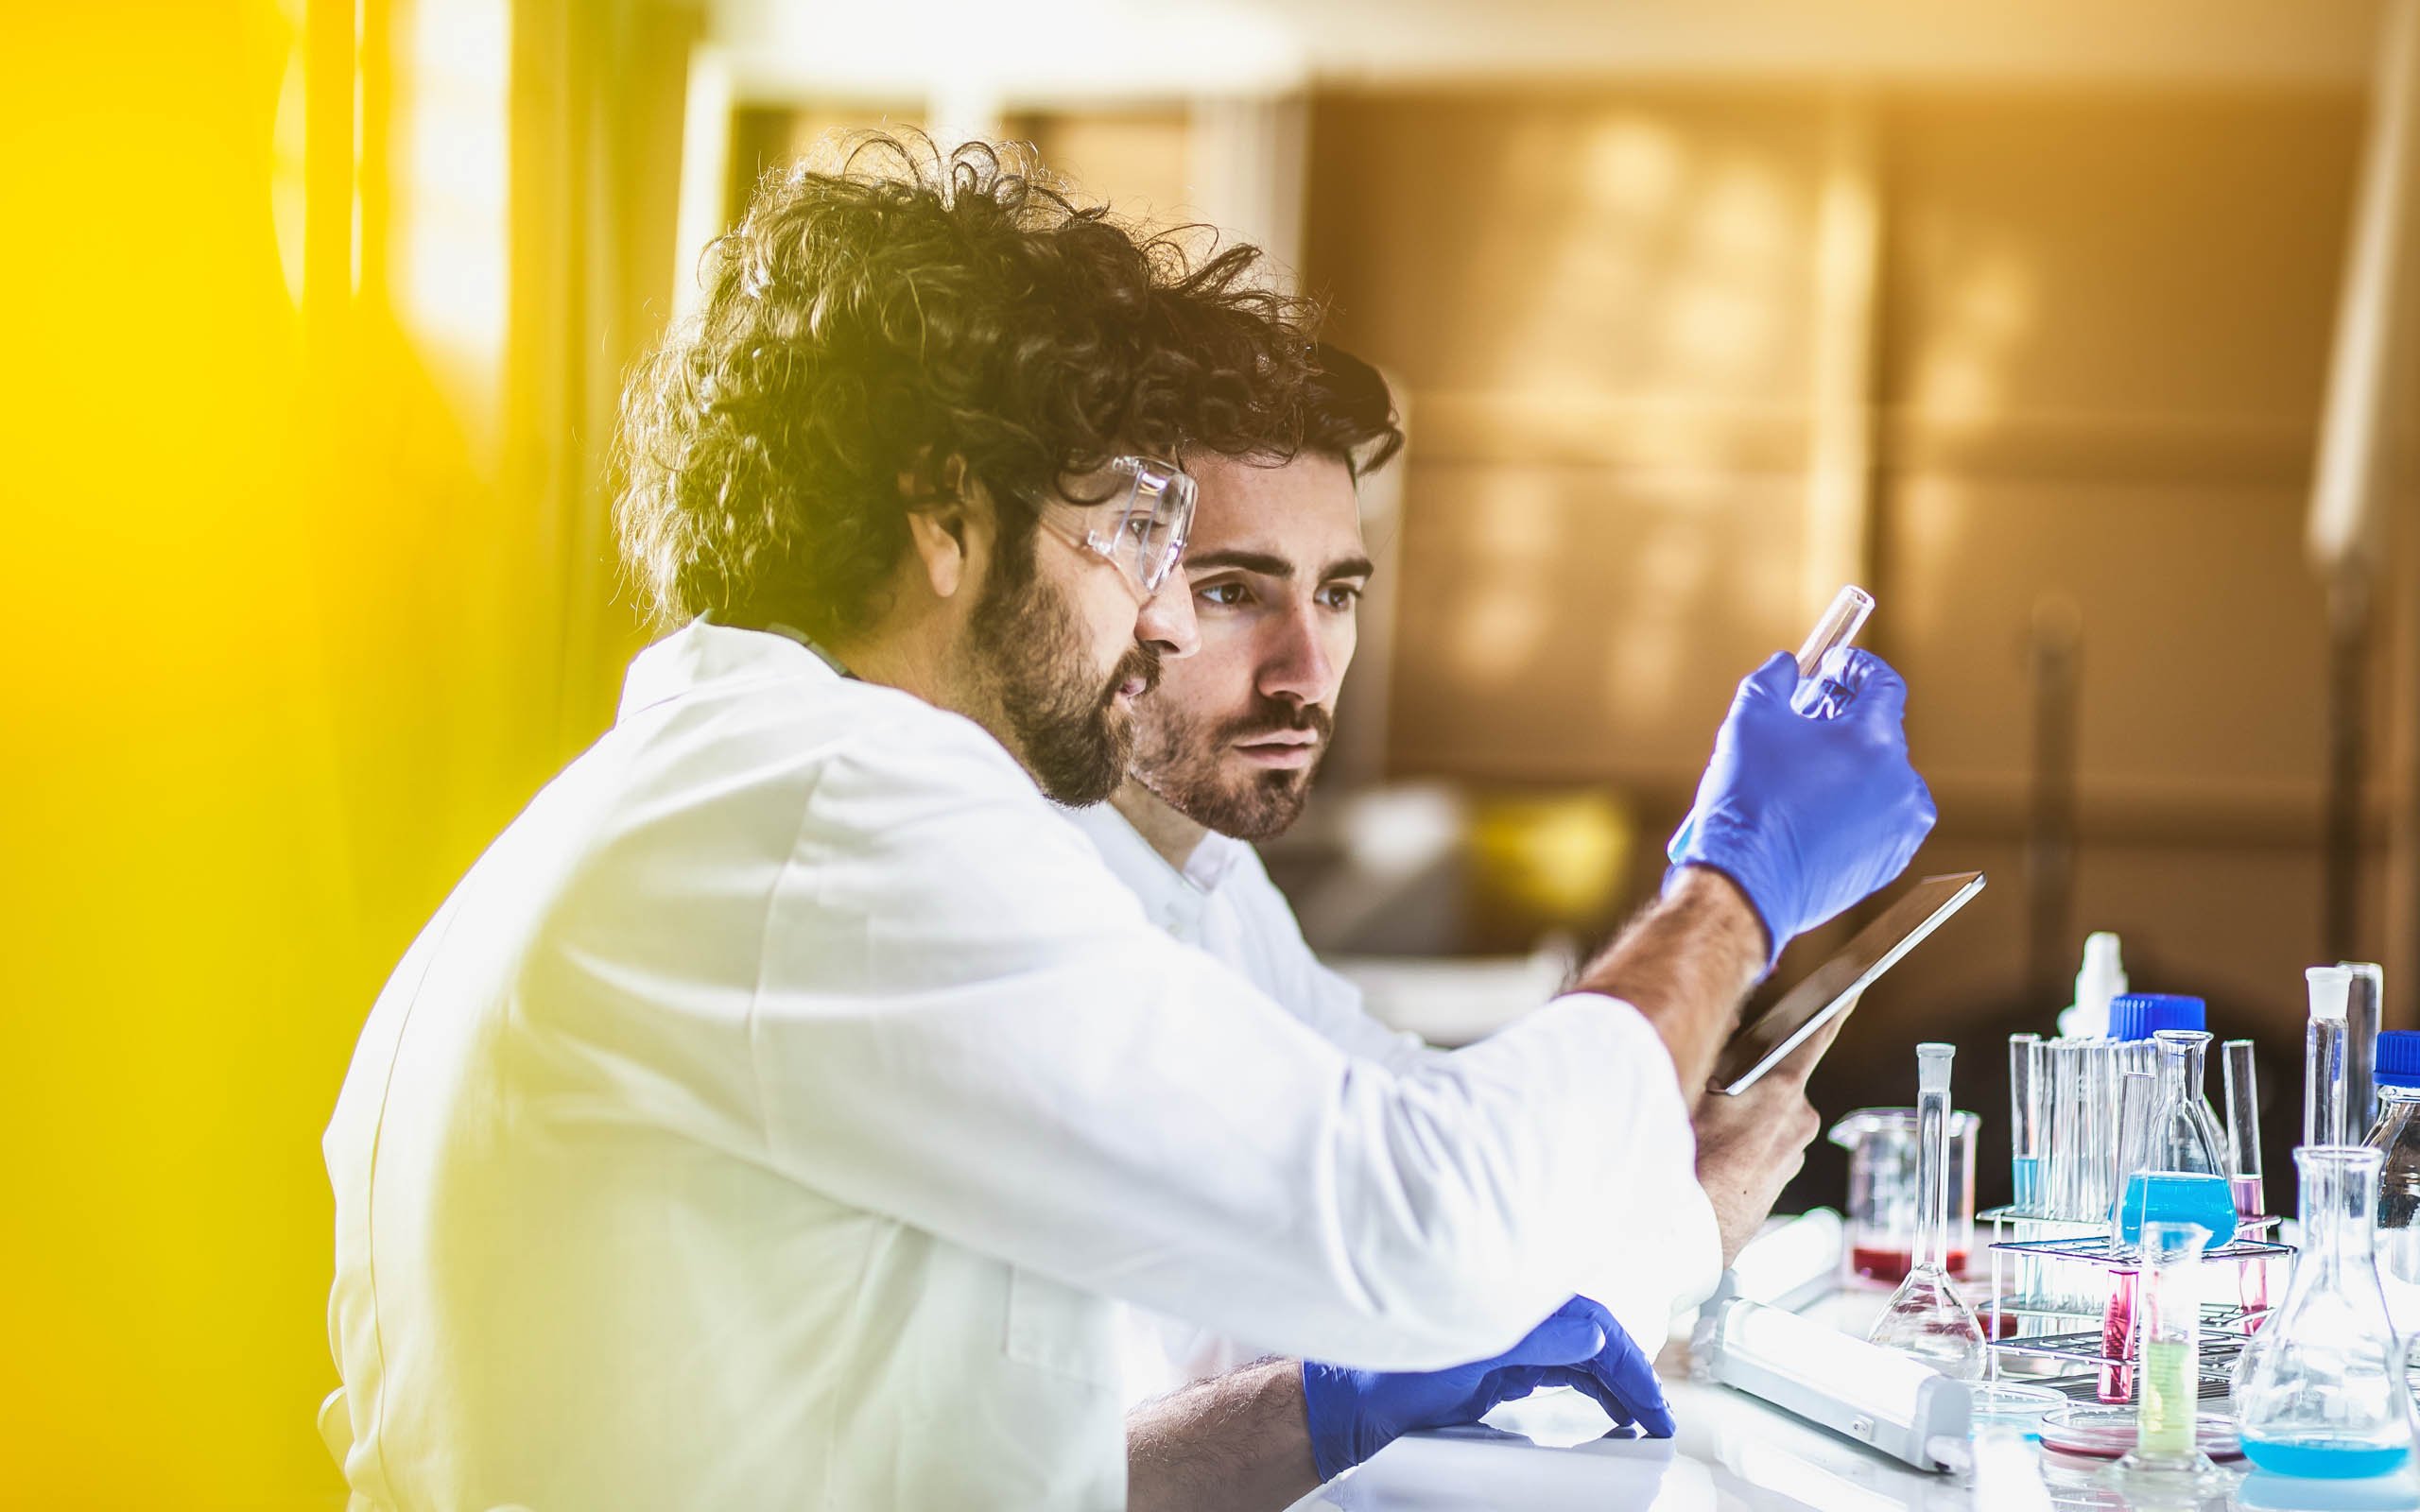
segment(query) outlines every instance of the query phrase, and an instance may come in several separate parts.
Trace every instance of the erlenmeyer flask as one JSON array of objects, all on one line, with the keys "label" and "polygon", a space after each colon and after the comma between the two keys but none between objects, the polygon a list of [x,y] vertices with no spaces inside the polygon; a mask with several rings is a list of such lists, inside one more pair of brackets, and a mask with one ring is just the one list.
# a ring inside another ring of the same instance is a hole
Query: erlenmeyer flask
[{"label": "erlenmeyer flask", "polygon": [[2159,1057],[2157,1096],[2152,1111],[2148,1143],[2123,1189],[2118,1238],[2135,1244],[2145,1222],[2192,1223],[2204,1228],[2213,1247],[2228,1243],[2236,1233],[2235,1199],[2226,1143],[2204,1098],[2204,1057],[2211,1036],[2202,1031],[2162,1030],[2153,1037]]},{"label": "erlenmeyer flask", "polygon": [[1872,1343],[1897,1349],[1957,1380],[1975,1381],[1982,1376],[1988,1352],[1980,1323],[1951,1282],[1946,1266],[1949,1080],[1955,1047],[1945,1043],[1919,1044],[1918,1164],[1921,1199],[1913,1263],[1869,1334]]},{"label": "erlenmeyer flask", "polygon": [[2225,1140],[2210,1112],[2204,1095],[2204,1057],[2212,1036],[2202,1031],[2162,1030],[2153,1037],[2159,1052],[2159,1099],[2153,1113],[2153,1158],[2147,1168],[2172,1173],[2226,1177]]},{"label": "erlenmeyer flask", "polygon": [[2379,1151],[2360,1146],[2305,1146],[2294,1153],[2300,1177],[2303,1241],[2283,1302],[2243,1352],[2233,1383],[2232,1400],[2246,1452],[2256,1466],[2285,1475],[2336,1478],[2384,1474],[2409,1459],[2412,1443],[2403,1357],[2387,1314],[2372,1247],[2381,1164]]}]

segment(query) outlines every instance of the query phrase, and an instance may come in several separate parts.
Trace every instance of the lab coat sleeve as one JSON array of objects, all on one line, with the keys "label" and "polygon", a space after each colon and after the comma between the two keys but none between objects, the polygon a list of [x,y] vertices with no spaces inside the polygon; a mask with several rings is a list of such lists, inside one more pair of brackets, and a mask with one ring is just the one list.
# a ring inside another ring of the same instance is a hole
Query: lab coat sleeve
[{"label": "lab coat sleeve", "polygon": [[1253,854],[1247,852],[1236,865],[1250,869],[1228,884],[1239,898],[1241,924],[1256,936],[1254,943],[1268,962],[1271,992],[1278,1002],[1336,1047],[1400,1074],[1431,1057],[1450,1054],[1429,1046],[1416,1035],[1388,1027],[1369,1013],[1361,988],[1322,963],[1304,938],[1298,920]]},{"label": "lab coat sleeve", "polygon": [[[1720,1243],[1713,1211],[1701,1187],[1676,1188],[1668,1204],[1630,1213],[1619,1254],[1597,1258],[1578,1290],[1604,1301],[1626,1330],[1650,1351],[1713,1293],[1720,1278]],[[1271,991],[1285,1007],[1346,1054],[1379,1063],[1393,1072],[1409,1072],[1426,1059],[1456,1053],[1427,1045],[1418,1036],[1389,1028],[1369,1013],[1360,988],[1321,962],[1303,937],[1298,919],[1249,850],[1236,864],[1249,869],[1227,884],[1239,902],[1239,915],[1267,964]]]},{"label": "lab coat sleeve", "polygon": [[962,741],[867,742],[830,762],[801,829],[794,880],[772,898],[751,1041],[769,1159],[804,1184],[1044,1275],[1300,1354],[1372,1368],[1433,1368],[1501,1351],[1582,1284],[1617,1293],[1664,1286],[1651,1266],[1621,1266],[1639,1214],[1661,1214],[1695,1195],[1692,1134],[1668,1051],[1635,1009],[1601,996],[1566,996],[1479,1044],[1398,1072],[1347,1056],[1204,954],[1167,937],[994,745],[972,733]]},{"label": "lab coat sleeve", "polygon": [[[1604,1302],[1634,1338],[1651,1353],[1679,1319],[1691,1314],[1715,1290],[1720,1279],[1720,1239],[1710,1202],[1695,1183],[1676,1185],[1668,1201],[1631,1212],[1616,1253],[1592,1258],[1587,1276],[1573,1289]],[[1285,1005],[1323,1038],[1346,1053],[1404,1074],[1431,1059],[1459,1053],[1429,1046],[1414,1034],[1390,1029],[1368,1012],[1360,988],[1319,961],[1302,938],[1298,923],[1270,887],[1270,900],[1282,916],[1269,921],[1270,947],[1284,962],[1276,976],[1289,999]]]},{"label": "lab coat sleeve", "polygon": [[1297,1011],[1321,1036],[1349,1055],[1374,1062],[1395,1073],[1406,1073],[1433,1058],[1453,1054],[1428,1045],[1418,1035],[1388,1027],[1368,1011],[1361,988],[1314,958],[1305,960]]}]

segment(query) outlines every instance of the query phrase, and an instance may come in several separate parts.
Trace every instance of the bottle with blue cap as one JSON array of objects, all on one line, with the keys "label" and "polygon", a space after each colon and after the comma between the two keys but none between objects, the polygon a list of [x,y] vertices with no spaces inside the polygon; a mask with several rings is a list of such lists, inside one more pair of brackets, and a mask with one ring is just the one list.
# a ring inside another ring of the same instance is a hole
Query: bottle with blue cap
[{"label": "bottle with blue cap", "polygon": [[2377,1223],[2377,1253],[2397,1328],[2409,1332],[2420,1323],[2420,1298],[2401,1294],[2401,1286],[2420,1290],[2420,1031],[2384,1031],[2377,1035],[2375,1078],[2379,1112],[2365,1143],[2381,1153],[2383,1163]]},{"label": "bottle with blue cap", "polygon": [[2126,992],[2111,998],[2108,1009],[2108,1039],[2119,1041],[2150,1040],[2161,1030],[2206,1031],[2206,1001],[2197,996],[2166,993]]},{"label": "bottle with blue cap", "polygon": [[[2137,1045],[2139,1054],[2122,1063],[2121,1070],[2140,1070],[2156,1077],[2160,1074],[2155,1037],[2162,1031],[2205,1032],[2207,1028],[2206,1002],[2202,997],[2181,994],[2127,992],[2112,998],[2107,1008],[2108,1039],[2115,1043]],[[2195,1091],[2211,1127],[2223,1128],[2215,1107],[2208,1100],[2205,1089],[2197,1076]]]}]

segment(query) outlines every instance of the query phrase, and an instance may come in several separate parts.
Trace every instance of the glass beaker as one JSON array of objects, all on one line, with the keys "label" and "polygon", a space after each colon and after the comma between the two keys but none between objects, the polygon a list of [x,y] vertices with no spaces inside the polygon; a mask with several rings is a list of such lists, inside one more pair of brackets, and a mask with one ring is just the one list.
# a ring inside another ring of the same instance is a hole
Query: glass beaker
[{"label": "glass beaker", "polygon": [[[1917,1110],[1911,1108],[1868,1108],[1847,1114],[1828,1132],[1829,1141],[1849,1153],[1843,1261],[1847,1280],[1893,1288],[1912,1268],[1921,1205],[1918,1175]],[[1950,1115],[1948,1268],[1962,1275],[1973,1251],[1975,1154],[1979,1120],[1973,1112],[1956,1111]]]},{"label": "glass beaker", "polygon": [[2393,1471],[2411,1456],[2411,1431],[2403,1357],[2389,1318],[2373,1251],[2381,1157],[2375,1148],[2308,1145],[2294,1152],[2301,1184],[2302,1249],[2296,1259],[2283,1302],[2244,1350],[2235,1377],[2232,1399],[2247,1453],[2256,1466],[2282,1474],[2319,1478],[2364,1477]]},{"label": "glass beaker", "polygon": [[1989,1352],[1979,1323],[1956,1288],[1947,1269],[1949,1111],[1949,1081],[1955,1047],[1945,1042],[1919,1043],[1918,1161],[1921,1205],[1912,1268],[1888,1301],[1869,1335],[1869,1342],[1905,1353],[1956,1380],[1974,1381],[1981,1378]]}]

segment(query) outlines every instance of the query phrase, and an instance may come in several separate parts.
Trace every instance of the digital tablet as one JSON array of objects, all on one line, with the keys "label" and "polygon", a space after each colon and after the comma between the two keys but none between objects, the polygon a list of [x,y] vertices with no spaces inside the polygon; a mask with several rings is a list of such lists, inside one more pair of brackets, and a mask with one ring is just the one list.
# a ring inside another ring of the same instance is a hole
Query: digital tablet
[{"label": "digital tablet", "polygon": [[1751,1022],[1737,1030],[1718,1057],[1713,1083],[1720,1090],[1734,1096],[1745,1091],[1815,1032],[1852,1005],[1860,992],[1986,885],[1983,872],[1974,871],[1922,878],[1839,952]]}]

